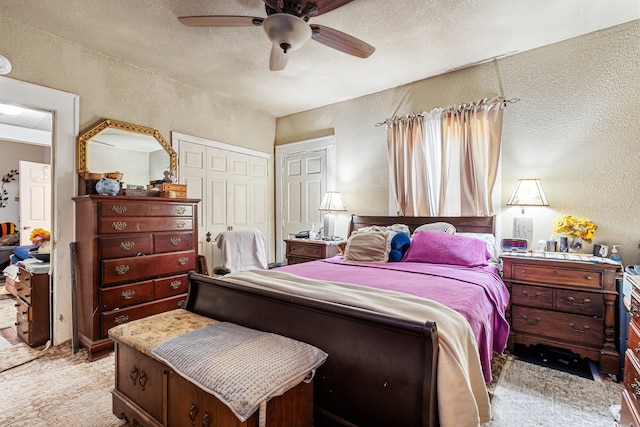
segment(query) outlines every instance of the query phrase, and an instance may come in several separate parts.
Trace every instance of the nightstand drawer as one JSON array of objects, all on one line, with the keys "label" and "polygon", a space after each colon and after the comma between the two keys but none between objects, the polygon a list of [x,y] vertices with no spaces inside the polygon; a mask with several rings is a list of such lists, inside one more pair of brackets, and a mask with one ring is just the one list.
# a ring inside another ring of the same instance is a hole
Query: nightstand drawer
[{"label": "nightstand drawer", "polygon": [[542,310],[533,308],[514,306],[512,309],[512,328],[517,332],[533,334],[541,336],[545,338],[552,338],[560,341],[593,346],[601,344],[603,333],[603,328],[602,319],[585,316]]},{"label": "nightstand drawer", "polygon": [[319,259],[324,257],[323,250],[326,248],[322,245],[318,244],[300,243],[292,242],[288,242],[287,247],[287,255],[307,257],[315,258]]},{"label": "nightstand drawer", "polygon": [[602,318],[604,314],[603,310],[604,304],[604,297],[602,294],[560,289],[556,291],[556,308],[561,311],[586,315]]},{"label": "nightstand drawer", "polygon": [[578,286],[598,289],[602,288],[602,282],[601,273],[597,271],[582,270],[574,268],[571,269],[532,265],[527,265],[514,263],[512,270],[512,275],[515,280],[530,281],[542,283],[547,283]]},{"label": "nightstand drawer", "polygon": [[513,284],[512,289],[512,304],[534,307],[552,309],[553,307],[553,289],[549,288],[527,285]]}]

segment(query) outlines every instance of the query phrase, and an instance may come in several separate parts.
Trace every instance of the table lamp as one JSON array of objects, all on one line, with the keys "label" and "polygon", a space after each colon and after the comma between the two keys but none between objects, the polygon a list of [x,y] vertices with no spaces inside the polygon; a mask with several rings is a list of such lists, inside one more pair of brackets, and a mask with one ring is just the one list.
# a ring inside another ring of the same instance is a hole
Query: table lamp
[{"label": "table lamp", "polygon": [[521,206],[522,215],[514,217],[513,222],[513,237],[518,238],[527,239],[530,245],[532,244],[533,228],[533,218],[524,215],[526,206],[549,206],[539,178],[529,178],[527,179],[518,179],[516,187],[506,205],[517,206]]},{"label": "table lamp", "polygon": [[325,211],[323,229],[323,239],[333,240],[335,236],[335,217],[332,211],[346,211],[340,192],[333,191],[329,191],[325,193],[319,209],[321,211]]}]

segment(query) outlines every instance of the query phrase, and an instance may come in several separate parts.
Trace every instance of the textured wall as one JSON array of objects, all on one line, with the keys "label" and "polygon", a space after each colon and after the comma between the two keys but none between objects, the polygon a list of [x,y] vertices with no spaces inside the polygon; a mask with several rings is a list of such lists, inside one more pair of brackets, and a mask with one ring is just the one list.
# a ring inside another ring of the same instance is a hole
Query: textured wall
[{"label": "textured wall", "polygon": [[639,101],[640,97],[640,20],[629,23],[478,66],[424,80],[376,94],[277,119],[276,145],[325,135],[331,127],[336,134],[338,171],[336,190],[342,191],[350,213],[383,215],[388,213],[388,167],[386,157],[386,128],[374,124],[395,115],[447,106],[502,94],[507,98],[522,99],[506,108],[503,135],[502,174],[494,195],[501,236],[511,236],[512,218],[520,213],[518,208],[505,205],[518,178],[540,177],[550,203],[549,208],[529,208],[526,213],[534,218],[534,241],[548,238],[552,231],[551,221],[560,213],[588,217],[599,226],[594,243],[620,244],[624,263],[640,263],[640,252],[635,244],[640,240],[640,209],[634,195],[640,182],[638,143],[640,139]]},{"label": "textured wall", "polygon": [[[115,119],[158,129],[167,141],[171,142],[171,130],[272,154],[275,131],[275,118],[232,102],[222,99],[154,73],[61,39],[0,14],[0,52],[11,60],[14,68],[8,77],[76,94],[80,97],[80,111],[79,124],[80,132],[104,118]],[[273,219],[274,211],[272,203],[269,209],[269,218]],[[268,237],[273,241],[274,235]]]}]

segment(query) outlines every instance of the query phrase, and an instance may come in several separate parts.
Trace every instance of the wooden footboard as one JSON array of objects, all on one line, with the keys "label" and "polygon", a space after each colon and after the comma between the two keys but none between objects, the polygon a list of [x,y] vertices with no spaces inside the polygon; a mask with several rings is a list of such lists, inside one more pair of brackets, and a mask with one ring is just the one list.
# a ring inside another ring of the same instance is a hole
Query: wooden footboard
[{"label": "wooden footboard", "polygon": [[357,308],[344,306],[328,302],[249,288],[195,273],[189,273],[190,287],[186,309],[208,317],[290,337],[317,346],[329,354],[328,359],[317,371],[314,381],[314,426],[369,426],[376,425],[413,427],[438,426],[436,390],[437,333],[435,323],[419,324]]}]

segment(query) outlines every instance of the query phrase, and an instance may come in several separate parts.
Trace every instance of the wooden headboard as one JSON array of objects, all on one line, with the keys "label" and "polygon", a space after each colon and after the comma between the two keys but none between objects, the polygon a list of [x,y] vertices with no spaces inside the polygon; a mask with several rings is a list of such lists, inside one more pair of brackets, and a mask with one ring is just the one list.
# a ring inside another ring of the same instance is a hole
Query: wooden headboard
[{"label": "wooden headboard", "polygon": [[349,237],[354,230],[364,227],[376,225],[381,226],[387,226],[395,224],[406,224],[412,233],[418,226],[425,224],[439,222],[446,222],[455,226],[457,231],[495,234],[495,216],[477,217],[421,217],[399,216],[364,216],[352,215],[349,226],[348,235]]}]

